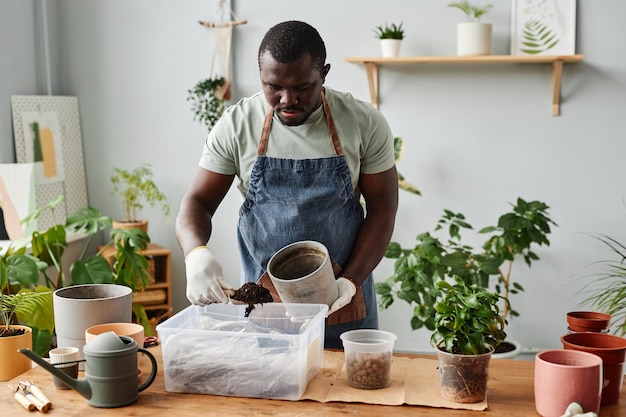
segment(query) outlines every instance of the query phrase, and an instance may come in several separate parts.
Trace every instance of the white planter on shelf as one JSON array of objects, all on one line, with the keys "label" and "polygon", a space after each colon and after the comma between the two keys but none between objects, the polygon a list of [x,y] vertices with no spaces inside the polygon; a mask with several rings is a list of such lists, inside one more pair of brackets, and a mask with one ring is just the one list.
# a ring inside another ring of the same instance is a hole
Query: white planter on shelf
[{"label": "white planter on shelf", "polygon": [[492,31],[492,24],[488,23],[470,22],[466,22],[457,24],[457,52],[458,56],[472,56],[491,55]]},{"label": "white planter on shelf", "polygon": [[402,40],[398,39],[382,39],[380,40],[382,55],[384,57],[395,57],[399,56],[400,49]]}]

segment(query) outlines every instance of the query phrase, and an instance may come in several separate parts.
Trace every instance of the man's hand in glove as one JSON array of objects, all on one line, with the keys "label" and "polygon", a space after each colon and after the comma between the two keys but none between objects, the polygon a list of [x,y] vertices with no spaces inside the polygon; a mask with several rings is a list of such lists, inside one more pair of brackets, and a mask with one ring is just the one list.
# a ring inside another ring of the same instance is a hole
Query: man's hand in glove
[{"label": "man's hand in glove", "polygon": [[231,286],[224,282],[223,277],[222,267],[206,246],[200,246],[195,248],[187,255],[185,259],[187,283],[186,292],[186,296],[191,303],[202,306],[211,303],[228,303],[228,298],[223,290],[232,290]]},{"label": "man's hand in glove", "polygon": [[341,308],[349,304],[356,293],[356,286],[351,280],[341,277],[335,280],[338,290],[338,297],[329,308],[328,315],[332,314]]}]

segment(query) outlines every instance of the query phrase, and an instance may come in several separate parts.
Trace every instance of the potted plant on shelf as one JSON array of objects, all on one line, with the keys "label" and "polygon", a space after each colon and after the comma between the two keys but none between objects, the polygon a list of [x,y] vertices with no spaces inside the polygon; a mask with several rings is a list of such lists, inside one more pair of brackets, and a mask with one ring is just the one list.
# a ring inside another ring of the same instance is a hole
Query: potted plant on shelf
[{"label": "potted plant on shelf", "polygon": [[[445,210],[433,231],[437,232],[446,229],[448,236],[445,240],[428,232],[417,235],[417,244],[412,248],[402,248],[398,242],[391,242],[385,255],[386,258],[395,259],[393,275],[384,281],[376,284],[376,292],[380,295],[379,304],[380,309],[385,309],[392,305],[395,298],[402,300],[413,306],[413,315],[410,322],[413,329],[425,327],[430,330],[435,329],[435,307],[439,294],[438,281],[459,277],[468,284],[475,284],[483,288],[493,288],[495,292],[502,295],[502,316],[506,318],[520,316],[518,312],[510,307],[509,296],[524,291],[523,286],[512,279],[512,264],[520,256],[530,268],[533,261],[539,260],[538,255],[532,250],[534,246],[550,245],[547,236],[551,231],[550,226],[555,224],[548,216],[548,206],[540,201],[526,201],[519,197],[511,211],[500,216],[496,226],[485,227],[477,233],[486,235],[486,239],[481,248],[477,250],[462,241],[461,230],[473,230],[463,214]],[[516,348],[518,344],[509,342],[500,344],[500,350]]]},{"label": "potted plant on shelf", "polygon": [[473,403],[483,401],[486,395],[488,368],[493,350],[506,338],[505,328],[508,321],[500,314],[499,303],[502,298],[506,305],[507,300],[499,294],[491,292],[476,284],[468,284],[459,277],[454,277],[454,285],[446,281],[438,281],[436,285],[440,293],[435,307],[434,328],[431,338],[431,343],[437,350],[441,390],[442,397],[450,401],[461,403]]},{"label": "potted plant on shelf", "polygon": [[113,227],[121,229],[128,228],[139,228],[147,233],[148,225],[148,221],[138,219],[137,215],[139,210],[143,208],[145,203],[153,207],[159,204],[166,217],[169,221],[170,206],[165,195],[158,187],[153,179],[153,173],[149,164],[144,164],[130,171],[118,168],[114,168],[114,173],[110,178],[113,185],[113,194],[117,194],[122,197],[125,216],[122,220],[117,220],[113,222]]},{"label": "potted plant on shelf", "polygon": [[224,77],[219,76],[212,77],[199,81],[193,88],[188,90],[188,94],[187,101],[192,102],[192,110],[194,113],[194,119],[206,125],[210,131],[221,116],[224,110],[224,102],[230,98],[229,86]]},{"label": "potted plant on shelf", "polygon": [[399,55],[402,39],[404,39],[404,30],[402,27],[402,21],[399,25],[394,23],[390,24],[378,25],[374,30],[376,36],[380,41],[383,57],[395,57]]},{"label": "potted plant on shelf", "polygon": [[471,5],[467,0],[449,3],[448,7],[456,8],[462,11],[466,16],[469,21],[457,24],[457,54],[460,56],[470,56],[491,55],[492,26],[490,23],[484,23],[480,22],[481,17],[492,9],[494,5],[490,4],[482,6]]}]

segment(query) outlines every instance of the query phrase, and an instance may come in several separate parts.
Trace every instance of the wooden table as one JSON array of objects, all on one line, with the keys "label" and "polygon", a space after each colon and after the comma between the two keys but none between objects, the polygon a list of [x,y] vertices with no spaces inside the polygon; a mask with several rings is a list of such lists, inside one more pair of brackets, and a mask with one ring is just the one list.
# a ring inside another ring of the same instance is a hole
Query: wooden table
[{"label": "wooden table", "polygon": [[[139,400],[130,406],[112,409],[96,408],[89,406],[84,398],[72,390],[58,390],[54,388],[51,375],[38,366],[7,383],[14,386],[21,380],[34,381],[51,400],[54,406],[46,415],[67,417],[126,416],[140,417],[145,416],[191,417],[204,416],[219,416],[223,417],[240,416],[344,416],[375,417],[387,415],[398,416],[460,416],[523,417],[536,416],[533,388],[534,361],[494,359],[490,364],[490,374],[488,398],[489,409],[485,411],[456,410],[415,406],[385,406],[354,403],[303,401],[288,401],[205,395],[169,393],[165,391],[160,347],[149,348],[159,362],[159,371],[153,384],[139,395]],[[10,391],[6,387],[0,390],[1,416],[35,415],[25,410],[13,399]],[[600,417],[626,416],[626,389],[622,389],[620,404],[602,407],[600,411]],[[397,354],[401,356],[433,358],[431,356]]]}]

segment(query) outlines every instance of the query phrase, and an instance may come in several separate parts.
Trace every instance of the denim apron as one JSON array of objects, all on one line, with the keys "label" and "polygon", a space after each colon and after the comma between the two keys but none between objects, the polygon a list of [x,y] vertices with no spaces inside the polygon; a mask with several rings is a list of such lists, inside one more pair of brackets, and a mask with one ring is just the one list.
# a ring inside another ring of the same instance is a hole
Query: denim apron
[{"label": "denim apron", "polygon": [[[350,171],[339,140],[326,98],[322,92],[323,107],[330,135],[335,151],[335,156],[311,159],[288,159],[265,156],[274,112],[271,106],[267,110],[256,159],[252,168],[248,193],[240,209],[238,228],[238,242],[242,263],[243,282],[256,282],[263,274],[272,255],[284,246],[298,241],[311,240],[320,242],[328,248],[331,260],[343,267],[349,257],[364,216],[361,204],[353,189]],[[371,273],[362,286],[367,316],[363,319],[326,327],[325,348],[343,348],[339,335],[345,331],[360,328],[378,328],[378,318],[373,278]]]}]

